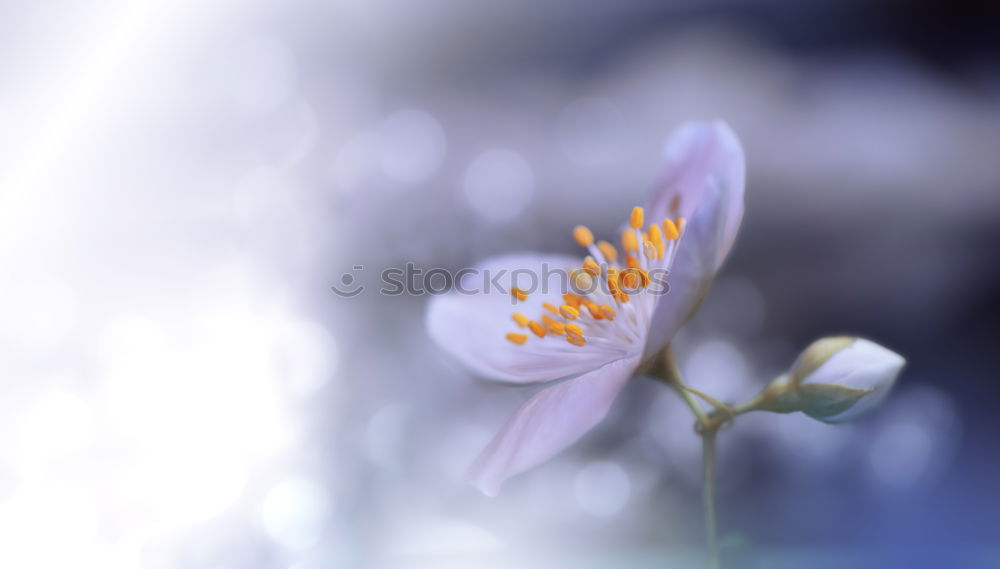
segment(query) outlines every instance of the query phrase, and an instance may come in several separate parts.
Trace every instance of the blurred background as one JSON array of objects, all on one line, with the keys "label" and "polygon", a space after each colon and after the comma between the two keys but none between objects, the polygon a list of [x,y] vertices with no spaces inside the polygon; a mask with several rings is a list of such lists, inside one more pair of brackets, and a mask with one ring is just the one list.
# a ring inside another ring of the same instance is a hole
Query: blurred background
[{"label": "blurred background", "polygon": [[[832,427],[801,416],[746,416],[720,437],[720,519],[730,567],[1000,567],[1000,383],[1000,264],[1000,11],[994,2],[820,0],[624,2],[380,0],[2,2],[0,12],[0,568],[513,568],[698,567],[701,562],[700,452],[688,412],[662,386],[645,379],[629,385],[605,422],[560,457],[509,482],[495,500],[462,483],[465,467],[530,391],[474,379],[431,344],[422,327],[427,297],[378,295],[380,271],[405,264],[454,270],[493,254],[529,250],[575,253],[569,231],[582,222],[606,238],[651,189],[668,132],[684,120],[725,118],[742,138],[748,158],[747,216],[736,248],[701,313],[676,343],[690,382],[728,400],[741,400],[788,367],[800,349],[822,334],[861,333],[905,355],[911,362],[884,408],[855,424]],[[339,282],[369,287],[350,300],[330,293]]]}]

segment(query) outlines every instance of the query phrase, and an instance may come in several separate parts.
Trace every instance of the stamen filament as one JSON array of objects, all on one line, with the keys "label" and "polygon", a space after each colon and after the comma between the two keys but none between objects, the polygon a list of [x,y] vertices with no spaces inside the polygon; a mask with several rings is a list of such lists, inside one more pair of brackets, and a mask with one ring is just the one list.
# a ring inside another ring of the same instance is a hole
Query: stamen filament
[{"label": "stamen filament", "polygon": [[597,247],[604,256],[606,260],[610,263],[616,261],[618,257],[618,252],[616,248],[610,243],[602,240],[597,243]]}]

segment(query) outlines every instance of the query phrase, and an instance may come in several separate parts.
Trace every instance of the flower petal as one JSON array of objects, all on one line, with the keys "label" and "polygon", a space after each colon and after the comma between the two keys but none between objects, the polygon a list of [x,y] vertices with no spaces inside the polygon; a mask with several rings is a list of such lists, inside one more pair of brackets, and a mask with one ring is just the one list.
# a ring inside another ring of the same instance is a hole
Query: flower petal
[{"label": "flower petal", "polygon": [[685,217],[688,221],[668,277],[669,293],[659,299],[652,321],[645,349],[646,356],[655,353],[672,340],[678,329],[694,314],[706,294],[715,275],[731,248],[742,219],[745,172],[745,163],[741,146],[733,133],[724,123],[692,124],[683,126],[673,135],[668,145],[666,170],[649,206],[653,219]]},{"label": "flower petal", "polygon": [[[567,291],[567,272],[579,266],[579,259],[567,256],[544,256],[537,254],[513,254],[490,259],[481,264],[475,271],[463,275],[455,289],[430,301],[426,317],[427,330],[436,343],[474,372],[486,377],[518,383],[543,382],[589,371],[620,357],[622,353],[590,346],[583,349],[571,346],[557,337],[537,338],[515,324],[511,316],[516,310],[533,319],[540,318],[542,301],[562,305],[562,293]],[[527,333],[530,339],[526,345],[515,345],[504,337],[509,332]],[[515,303],[510,294],[512,285],[529,292],[528,301]]]},{"label": "flower petal", "polygon": [[722,262],[732,246],[739,228],[744,211],[745,159],[741,144],[732,129],[721,120],[710,123],[686,123],[675,130],[667,144],[664,171],[647,207],[651,219],[660,220],[666,217],[681,217],[690,218],[708,195],[708,183],[712,180],[722,191],[721,197],[725,214],[720,220],[724,237],[720,244],[718,264]]},{"label": "flower petal", "polygon": [[522,405],[478,458],[470,469],[470,481],[488,496],[495,496],[506,479],[531,468],[547,460],[576,441],[605,417],[618,393],[633,373],[640,360],[637,356],[609,363],[598,369],[542,390]]}]

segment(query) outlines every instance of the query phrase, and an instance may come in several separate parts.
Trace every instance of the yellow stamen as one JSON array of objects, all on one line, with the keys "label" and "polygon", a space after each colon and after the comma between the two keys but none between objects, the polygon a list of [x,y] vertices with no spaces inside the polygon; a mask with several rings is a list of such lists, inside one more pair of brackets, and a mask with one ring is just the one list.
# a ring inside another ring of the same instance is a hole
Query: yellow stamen
[{"label": "yellow stamen", "polygon": [[657,224],[652,224],[649,228],[648,233],[649,241],[653,242],[654,246],[658,241],[662,241],[662,237],[663,235],[661,227]]},{"label": "yellow stamen", "polygon": [[636,276],[632,273],[632,269],[625,269],[621,275],[618,279],[622,286],[622,288],[634,289],[636,284],[635,280]]},{"label": "yellow stamen", "polygon": [[630,224],[633,229],[638,229],[642,227],[644,223],[644,212],[642,207],[635,207],[632,211],[630,217]]},{"label": "yellow stamen", "polygon": [[624,291],[620,291],[616,296],[616,298],[620,303],[624,304],[629,302],[630,298],[629,294]]},{"label": "yellow stamen", "polygon": [[650,282],[649,274],[645,270],[637,268],[628,268],[621,272],[620,279],[622,287],[627,289],[634,290],[638,288],[648,286]]},{"label": "yellow stamen", "polygon": [[561,305],[560,308],[560,312],[563,317],[572,320],[576,320],[579,316],[579,311],[578,309],[568,305]]},{"label": "yellow stamen", "polygon": [[583,335],[583,329],[579,325],[572,323],[565,323],[565,331],[567,335],[582,337]]},{"label": "yellow stamen", "polygon": [[652,224],[649,229],[649,234],[650,240],[655,247],[657,253],[656,258],[659,259],[663,257],[664,249],[663,234],[659,225],[657,224]]},{"label": "yellow stamen", "polygon": [[528,336],[524,334],[514,333],[506,333],[506,339],[513,343],[518,345],[522,345],[526,343]]},{"label": "yellow stamen", "polygon": [[528,297],[527,293],[521,289],[517,288],[511,288],[511,294],[516,300],[521,301],[525,301]]},{"label": "yellow stamen", "polygon": [[559,313],[558,308],[554,305],[550,303],[546,302],[541,306],[547,311],[554,315],[558,315]]},{"label": "yellow stamen", "polygon": [[638,242],[634,230],[625,230],[622,235],[621,241],[623,249],[627,252],[634,252],[638,250]]},{"label": "yellow stamen", "polygon": [[684,230],[686,225],[686,220],[684,217],[680,217],[677,219],[677,223],[678,231],[682,233],[683,233]]},{"label": "yellow stamen", "polygon": [[637,275],[633,272],[636,269],[627,269],[622,272],[620,277],[620,281],[622,288],[632,290],[636,289],[638,284],[638,279]]},{"label": "yellow stamen", "polygon": [[523,328],[527,326],[530,321],[531,320],[521,313],[515,312],[512,316],[517,325]]},{"label": "yellow stamen", "polygon": [[619,290],[618,283],[619,273],[617,269],[613,267],[609,267],[607,271],[608,279],[607,278],[608,291],[612,296],[616,294]]},{"label": "yellow stamen", "polygon": [[579,296],[573,293],[569,292],[563,294],[563,297],[565,304],[574,307],[578,307],[581,303],[583,299]]},{"label": "yellow stamen", "polygon": [[601,305],[600,309],[604,317],[608,320],[613,320],[616,316],[616,312],[611,306],[607,305]]},{"label": "yellow stamen", "polygon": [[588,259],[583,264],[583,270],[593,276],[597,276],[601,274],[601,269],[599,265],[595,261]]},{"label": "yellow stamen", "polygon": [[[587,270],[574,270],[571,274],[572,282],[575,288],[582,291],[589,291],[593,285],[593,281]],[[600,270],[598,269],[598,275]]]},{"label": "yellow stamen", "polygon": [[586,344],[586,340],[581,336],[566,335],[567,342],[575,346],[581,347]]},{"label": "yellow stamen", "polygon": [[672,241],[677,239],[680,235],[679,230],[677,226],[673,221],[669,219],[665,219],[663,223],[664,235],[666,239]]},{"label": "yellow stamen", "polygon": [[604,318],[599,306],[595,303],[591,303],[586,306],[591,316],[596,320],[600,320]]},{"label": "yellow stamen", "polygon": [[594,237],[591,231],[585,226],[579,225],[574,228],[573,232],[573,236],[577,243],[582,247],[587,247],[594,243]]},{"label": "yellow stamen", "polygon": [[597,243],[598,248],[608,262],[612,262],[618,259],[618,252],[616,248],[610,243],[602,240]]},{"label": "yellow stamen", "polygon": [[534,334],[540,338],[544,338],[547,333],[546,328],[536,321],[530,321],[528,325],[529,328]]},{"label": "yellow stamen", "polygon": [[637,269],[641,266],[637,259],[631,255],[626,256],[626,264],[628,268],[633,269]]},{"label": "yellow stamen", "polygon": [[551,332],[557,335],[561,335],[565,332],[565,327],[563,323],[556,320],[547,315],[542,314],[542,320],[549,330]]}]

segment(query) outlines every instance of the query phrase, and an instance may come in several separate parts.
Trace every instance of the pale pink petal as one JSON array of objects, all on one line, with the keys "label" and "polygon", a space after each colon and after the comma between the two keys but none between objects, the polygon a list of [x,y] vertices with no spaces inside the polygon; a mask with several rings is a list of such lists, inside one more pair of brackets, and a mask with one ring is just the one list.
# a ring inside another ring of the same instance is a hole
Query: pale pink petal
[{"label": "pale pink petal", "polygon": [[669,292],[659,298],[651,321],[644,352],[647,356],[656,353],[670,342],[680,327],[694,315],[708,291],[715,274],[718,247],[723,238],[721,218],[724,214],[719,200],[710,198],[704,201],[691,219],[668,275]]},{"label": "pale pink petal", "polygon": [[735,134],[727,124],[721,121],[709,123],[688,123],[678,128],[672,135],[667,145],[663,172],[650,200],[648,208],[649,218],[657,220],[680,217],[690,218],[709,194],[709,186],[712,182],[723,191],[717,197],[723,200],[724,216],[720,219],[724,238],[720,244],[718,263],[722,262],[733,244],[741,222],[744,210],[745,160],[741,144]]},{"label": "pale pink petal", "polygon": [[[426,317],[427,330],[436,343],[476,374],[489,378],[519,383],[543,382],[589,371],[622,356],[622,352],[587,346],[582,348],[569,345],[564,339],[554,336],[539,339],[525,329],[519,328],[511,317],[515,311],[521,312],[531,319],[540,320],[543,302],[562,305],[562,293],[566,291],[566,272],[579,266],[580,259],[566,256],[544,256],[537,254],[513,254],[487,260],[476,268],[476,272],[464,275],[455,291],[430,299]],[[528,301],[515,303],[509,293],[511,285],[530,291]],[[509,331],[527,334],[530,340],[524,345],[516,345],[504,338]]]},{"label": "pale pink petal", "polygon": [[605,417],[618,393],[633,373],[640,359],[635,356],[609,363],[598,369],[542,390],[522,405],[478,458],[470,469],[470,481],[486,494],[495,496],[506,479],[531,468],[547,460],[576,441]]},{"label": "pale pink petal", "polygon": [[718,122],[684,125],[673,135],[668,145],[665,171],[651,200],[650,219],[686,217],[686,228],[668,278],[670,289],[668,294],[660,298],[655,311],[645,349],[646,355],[654,353],[670,342],[677,331],[695,312],[703,299],[716,273],[731,248],[742,219],[744,207],[745,163],[742,149],[738,140],[726,124]]}]

